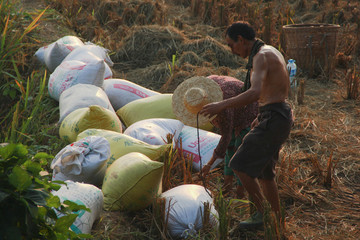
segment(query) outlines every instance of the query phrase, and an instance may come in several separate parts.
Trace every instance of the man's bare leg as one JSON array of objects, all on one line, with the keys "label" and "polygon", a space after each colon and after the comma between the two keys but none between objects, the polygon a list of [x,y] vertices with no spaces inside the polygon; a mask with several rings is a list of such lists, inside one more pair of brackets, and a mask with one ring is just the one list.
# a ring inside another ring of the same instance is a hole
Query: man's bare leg
[{"label": "man's bare leg", "polygon": [[233,170],[237,175],[248,193],[251,197],[251,198],[255,205],[258,211],[262,213],[264,212],[263,207],[263,202],[265,198],[264,197],[261,191],[260,185],[258,183],[256,179],[251,177],[246,174],[245,173],[234,170]]},{"label": "man's bare leg", "polygon": [[[222,188],[223,190],[223,194],[231,194],[233,191],[233,182],[234,176],[232,175],[224,175],[224,183]],[[236,197],[239,199],[243,199],[245,196],[245,188],[241,185],[237,185],[236,190]]]},{"label": "man's bare leg", "polygon": [[279,220],[281,215],[280,212],[280,204],[278,190],[277,183],[276,185],[275,179],[271,180],[262,179],[258,179],[261,184],[263,192],[265,196],[265,197],[270,204],[272,209],[276,214],[278,218]]},{"label": "man's bare leg", "polygon": [[245,189],[243,185],[237,185],[236,191],[236,195],[238,199],[242,199],[245,198]]}]

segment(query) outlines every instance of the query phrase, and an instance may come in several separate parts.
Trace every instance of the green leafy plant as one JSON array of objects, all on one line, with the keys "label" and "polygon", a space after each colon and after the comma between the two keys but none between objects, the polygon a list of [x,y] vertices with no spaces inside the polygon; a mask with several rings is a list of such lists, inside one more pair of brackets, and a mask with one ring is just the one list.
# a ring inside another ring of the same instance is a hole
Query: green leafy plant
[{"label": "green leafy plant", "polygon": [[174,72],[175,67],[176,67],[177,58],[177,54],[178,53],[172,55],[172,61],[171,66],[169,62],[168,64],[168,67],[170,72],[170,76],[172,76]]},{"label": "green leafy plant", "polygon": [[61,203],[59,197],[52,194],[51,191],[57,191],[60,187],[59,182],[51,182],[48,180],[49,176],[43,168],[53,156],[43,152],[38,153],[29,159],[28,151],[26,146],[21,144],[8,144],[5,146],[0,147],[0,210],[1,214],[0,223],[0,230],[2,239],[78,239],[91,237],[90,235],[84,234],[76,234],[69,229],[77,217],[76,211],[83,210],[89,210],[85,206],[69,201],[65,201]]},{"label": "green leafy plant", "polygon": [[[27,87],[22,96],[22,97],[15,106],[14,110],[9,112],[13,113],[12,118],[12,126],[9,130],[8,136],[5,139],[5,141],[16,142],[14,141],[20,142],[24,138],[25,134],[29,132],[30,124],[35,120],[38,113],[41,108],[41,103],[44,96],[46,92],[45,90],[46,84],[46,72],[39,86],[38,92],[34,98],[29,98],[30,92],[30,88],[29,90],[30,82],[28,78],[27,83]],[[33,108],[26,119],[19,116],[24,115],[31,109],[28,106],[29,104],[29,99],[33,99],[32,104]],[[33,81],[33,79],[30,80]]]},{"label": "green leafy plant", "polygon": [[[247,200],[237,199],[233,199],[229,200],[224,197],[221,188],[220,190],[216,197],[215,198],[215,205],[217,212],[218,210],[219,232],[219,239],[228,239],[229,229],[234,207],[237,203],[242,203],[247,204],[251,203]],[[241,205],[239,206],[241,209],[240,214],[244,214],[245,210],[245,205]]]},{"label": "green leafy plant", "polygon": [[18,86],[22,92],[24,90],[22,84],[15,75],[19,76],[19,72],[17,70],[17,65],[25,65],[22,56],[25,56],[24,48],[26,45],[25,37],[33,30],[37,27],[38,22],[46,10],[43,11],[30,22],[27,27],[23,27],[25,15],[16,9],[16,1],[5,0],[0,3],[0,29],[1,33],[0,42],[0,70],[1,76],[0,80],[1,84],[1,89],[2,96],[14,99],[18,92]]}]

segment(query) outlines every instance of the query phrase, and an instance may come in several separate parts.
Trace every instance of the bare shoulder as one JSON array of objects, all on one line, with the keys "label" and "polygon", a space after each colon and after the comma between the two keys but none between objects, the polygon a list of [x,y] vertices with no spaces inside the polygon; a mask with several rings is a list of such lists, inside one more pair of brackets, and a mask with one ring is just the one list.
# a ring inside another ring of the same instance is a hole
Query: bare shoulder
[{"label": "bare shoulder", "polygon": [[278,50],[274,47],[270,45],[265,45],[260,49],[259,53],[261,53],[265,55],[265,57],[266,57],[269,58],[267,57],[273,58],[275,57],[285,62],[284,58],[280,51]]}]

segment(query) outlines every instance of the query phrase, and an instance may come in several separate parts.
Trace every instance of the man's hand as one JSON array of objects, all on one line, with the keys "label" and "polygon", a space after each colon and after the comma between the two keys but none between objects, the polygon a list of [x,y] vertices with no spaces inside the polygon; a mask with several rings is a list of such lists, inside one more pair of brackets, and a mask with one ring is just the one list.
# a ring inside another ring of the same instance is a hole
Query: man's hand
[{"label": "man's hand", "polygon": [[206,117],[210,118],[214,116],[224,110],[222,108],[221,102],[215,102],[207,104],[198,112]]}]

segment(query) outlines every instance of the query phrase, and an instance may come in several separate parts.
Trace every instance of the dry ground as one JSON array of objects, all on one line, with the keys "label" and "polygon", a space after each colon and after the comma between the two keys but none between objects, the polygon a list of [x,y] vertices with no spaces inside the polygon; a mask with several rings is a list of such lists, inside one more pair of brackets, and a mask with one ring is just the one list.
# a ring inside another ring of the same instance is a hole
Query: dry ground
[{"label": "dry ground", "polygon": [[[328,82],[302,77],[305,81],[305,95],[304,102],[301,106],[291,99],[295,118],[295,123],[289,139],[284,147],[281,162],[279,166],[279,179],[280,196],[286,212],[287,235],[291,239],[359,239],[360,232],[360,100],[346,100],[346,90],[344,69],[337,68],[334,75],[334,79]],[[38,29],[34,34],[34,38],[40,40],[36,43],[38,47],[56,40],[65,35],[76,35],[75,31],[66,25],[66,20],[52,9],[45,17]],[[195,35],[217,34],[218,30],[199,24],[195,25],[195,19],[189,16],[188,10],[183,7],[169,3],[166,7],[171,15],[181,16],[186,24],[183,31],[191,31]],[[108,222],[103,226],[97,224],[96,229],[111,237],[111,232],[116,232],[116,229],[105,230],[104,227],[113,228],[128,224],[127,220],[123,221],[119,216],[114,217],[108,212],[104,217],[103,222],[110,219],[113,223]],[[34,12],[47,6],[45,0],[22,0],[24,8]],[[313,12],[302,15],[304,19],[318,16]],[[135,215],[130,222],[134,223],[139,220]],[[159,86],[152,85],[155,90],[160,90]],[[331,181],[326,177],[330,171]],[[183,75],[184,77],[188,76],[185,69]],[[125,76],[118,73],[119,78]],[[131,77],[131,71],[127,74]]]}]

